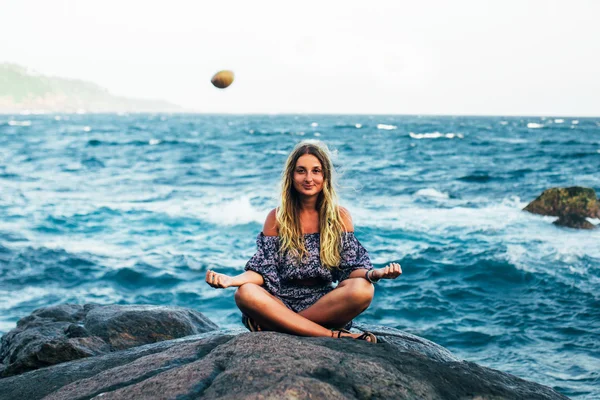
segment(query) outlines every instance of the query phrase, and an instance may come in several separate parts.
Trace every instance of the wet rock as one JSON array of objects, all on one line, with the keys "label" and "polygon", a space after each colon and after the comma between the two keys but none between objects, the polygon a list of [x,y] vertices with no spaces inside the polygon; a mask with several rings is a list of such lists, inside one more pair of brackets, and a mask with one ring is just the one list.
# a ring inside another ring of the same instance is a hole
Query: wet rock
[{"label": "wet rock", "polygon": [[17,398],[57,400],[64,399],[86,399],[99,396],[103,399],[166,399],[185,398],[222,399],[289,399],[312,398],[347,399],[567,399],[550,388],[456,358],[447,350],[429,341],[393,329],[369,326],[369,330],[377,332],[380,343],[375,344],[351,339],[309,338],[271,332],[246,333],[240,330],[219,331],[141,346],[103,355],[61,364],[0,380],[0,400]]},{"label": "wet rock", "polygon": [[178,307],[132,306],[67,305],[41,308],[17,322],[17,327],[4,335],[0,341],[0,377],[10,376],[39,368],[149,343],[192,335],[217,329],[216,325],[198,312]]},{"label": "wet rock", "polygon": [[536,214],[560,217],[553,223],[557,225],[580,229],[592,229],[596,227],[585,218],[600,218],[600,204],[593,189],[581,187],[570,187],[568,188],[552,188],[545,191],[536,199],[527,205],[523,210]]}]

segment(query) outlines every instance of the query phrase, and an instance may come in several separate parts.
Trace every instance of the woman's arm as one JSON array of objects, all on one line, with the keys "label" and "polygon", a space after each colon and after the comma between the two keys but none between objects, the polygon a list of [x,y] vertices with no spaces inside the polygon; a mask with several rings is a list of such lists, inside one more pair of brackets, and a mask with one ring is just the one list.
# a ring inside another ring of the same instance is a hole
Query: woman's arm
[{"label": "woman's arm", "polygon": [[[250,270],[248,270],[239,275],[233,277],[223,274],[217,273],[209,269],[206,274],[206,282],[212,287],[217,288],[238,287],[246,283],[252,283],[261,286],[265,285],[265,281],[263,277],[260,273]],[[263,231],[263,236],[278,236],[278,226],[276,218],[276,213],[277,209],[273,209],[269,213],[264,224]]]},{"label": "woman's arm", "polygon": [[[394,279],[403,273],[400,264],[396,263],[389,263],[386,267],[372,270],[369,274],[369,278],[374,281],[381,279]],[[347,231],[354,231],[354,228],[351,216],[348,210],[343,207],[340,207],[340,214],[342,218],[342,221]],[[352,271],[347,278],[363,278],[367,279],[366,273],[370,270],[362,268]]]},{"label": "woman's arm", "polygon": [[[369,272],[369,278],[374,281],[377,281],[381,279],[394,279],[403,273],[400,264],[396,263],[389,263],[385,268],[374,269]],[[349,278],[363,278],[367,279],[366,274],[369,270],[365,269],[358,269],[350,272]]]},{"label": "woman's arm", "polygon": [[238,287],[246,283],[253,283],[257,285],[262,286],[264,283],[263,277],[259,274],[253,271],[246,271],[243,273],[233,277],[223,274],[208,270],[206,274],[206,281],[211,287],[218,288]]}]

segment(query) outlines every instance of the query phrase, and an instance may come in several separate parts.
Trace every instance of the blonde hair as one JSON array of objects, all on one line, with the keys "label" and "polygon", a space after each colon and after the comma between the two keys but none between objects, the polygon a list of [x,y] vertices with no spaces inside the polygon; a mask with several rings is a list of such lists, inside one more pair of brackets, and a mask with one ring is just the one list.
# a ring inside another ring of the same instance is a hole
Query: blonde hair
[{"label": "blonde hair", "polygon": [[306,154],[314,155],[321,163],[323,176],[323,187],[318,196],[316,206],[319,216],[320,248],[320,257],[322,265],[328,268],[339,267],[341,258],[340,253],[343,234],[346,229],[341,216],[336,192],[334,186],[334,180],[335,172],[327,146],[321,142],[312,140],[298,143],[288,157],[282,174],[281,189],[281,202],[276,212],[276,218],[279,226],[278,231],[280,239],[280,251],[282,255],[288,251],[301,262],[308,253],[306,249],[299,216],[300,198],[293,185],[293,177],[297,162],[300,157]]}]

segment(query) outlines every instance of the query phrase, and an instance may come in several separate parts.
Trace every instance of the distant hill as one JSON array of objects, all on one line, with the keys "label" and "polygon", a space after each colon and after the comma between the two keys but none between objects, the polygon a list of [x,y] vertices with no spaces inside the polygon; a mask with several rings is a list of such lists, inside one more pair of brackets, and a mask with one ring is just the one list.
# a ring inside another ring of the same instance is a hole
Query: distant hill
[{"label": "distant hill", "polygon": [[181,107],[165,101],[157,100],[147,100],[121,97],[110,94],[107,90],[93,83],[80,80],[46,76],[33,73],[18,65],[5,63],[0,65],[0,113],[20,112],[25,110],[34,111],[57,112],[76,112],[82,110],[89,112],[179,112],[184,111]]}]

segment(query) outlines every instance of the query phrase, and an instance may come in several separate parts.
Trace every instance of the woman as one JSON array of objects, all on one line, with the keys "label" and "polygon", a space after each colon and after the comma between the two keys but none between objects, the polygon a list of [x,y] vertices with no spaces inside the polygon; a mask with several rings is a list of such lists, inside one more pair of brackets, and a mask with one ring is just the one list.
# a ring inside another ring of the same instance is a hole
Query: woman
[{"label": "woman", "polygon": [[[304,142],[298,144],[288,157],[282,177],[281,205],[269,213],[257,241],[258,250],[245,266],[245,273],[232,277],[209,270],[206,275],[206,283],[215,288],[238,287],[234,298],[243,315],[243,322],[250,331],[269,330],[307,336],[350,337],[376,343],[376,338],[372,333],[353,334],[348,331],[353,319],[365,310],[371,303],[374,293],[373,283],[381,279],[394,279],[402,273],[399,263],[391,263],[380,269],[373,269],[367,252],[355,237],[351,216],[347,210],[337,205],[337,197],[333,184],[334,170],[326,146],[318,142]],[[332,285],[332,281],[340,281],[335,289]]]}]

